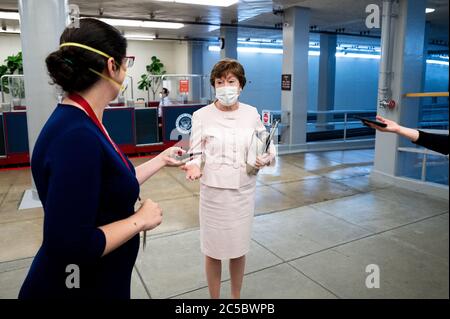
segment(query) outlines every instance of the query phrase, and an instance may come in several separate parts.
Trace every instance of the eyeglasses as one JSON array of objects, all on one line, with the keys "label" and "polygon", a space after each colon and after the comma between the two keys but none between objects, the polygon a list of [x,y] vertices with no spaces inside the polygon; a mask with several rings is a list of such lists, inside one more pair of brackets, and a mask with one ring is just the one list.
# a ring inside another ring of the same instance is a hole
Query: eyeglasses
[{"label": "eyeglasses", "polygon": [[123,61],[123,65],[127,67],[127,68],[131,68],[134,64],[135,58],[135,56],[126,56]]}]

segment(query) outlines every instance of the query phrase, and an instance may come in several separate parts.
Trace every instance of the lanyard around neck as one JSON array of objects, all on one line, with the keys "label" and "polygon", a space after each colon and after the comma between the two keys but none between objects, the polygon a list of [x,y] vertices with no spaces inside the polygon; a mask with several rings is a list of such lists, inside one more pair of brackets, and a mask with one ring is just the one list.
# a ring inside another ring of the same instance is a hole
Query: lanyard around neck
[{"label": "lanyard around neck", "polygon": [[92,108],[88,102],[81,96],[75,93],[72,93],[67,97],[77,103],[85,110],[87,114],[94,123],[100,130],[110,143],[119,155],[127,167],[127,168],[131,170],[131,169],[127,161],[122,153],[114,142],[107,133],[105,129],[98,119]]}]

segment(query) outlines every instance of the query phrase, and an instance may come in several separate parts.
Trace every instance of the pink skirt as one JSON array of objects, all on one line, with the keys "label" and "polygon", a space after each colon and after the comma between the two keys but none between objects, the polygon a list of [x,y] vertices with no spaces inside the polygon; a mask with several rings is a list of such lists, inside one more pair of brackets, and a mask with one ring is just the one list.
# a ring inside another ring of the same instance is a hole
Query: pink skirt
[{"label": "pink skirt", "polygon": [[203,254],[215,259],[231,259],[240,257],[248,253],[250,244],[252,225],[254,215],[256,182],[237,189],[226,189],[210,187],[200,183],[200,215],[199,213],[201,250]]}]

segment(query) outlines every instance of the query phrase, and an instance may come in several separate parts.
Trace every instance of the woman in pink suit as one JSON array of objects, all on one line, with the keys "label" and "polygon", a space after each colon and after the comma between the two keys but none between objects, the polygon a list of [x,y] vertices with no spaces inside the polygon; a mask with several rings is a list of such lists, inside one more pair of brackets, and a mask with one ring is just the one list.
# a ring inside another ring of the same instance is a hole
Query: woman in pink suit
[{"label": "woman in pink suit", "polygon": [[[201,249],[205,257],[205,267],[208,285],[211,298],[220,298],[221,268],[221,261],[228,259],[231,278],[231,296],[236,299],[240,297],[245,265],[245,256],[249,250],[252,224],[254,213],[254,206],[256,183],[256,175],[247,173],[246,165],[248,152],[252,152],[250,147],[255,133],[266,132],[256,108],[238,101],[239,95],[246,83],[245,73],[241,64],[237,60],[225,59],[218,62],[211,71],[210,82],[215,89],[216,101],[195,112],[192,121],[191,152],[203,152],[195,157],[182,168],[186,171],[186,178],[190,180],[200,179],[200,231]],[[274,164],[275,148],[272,142],[267,153],[257,156],[254,166],[258,168]]]}]

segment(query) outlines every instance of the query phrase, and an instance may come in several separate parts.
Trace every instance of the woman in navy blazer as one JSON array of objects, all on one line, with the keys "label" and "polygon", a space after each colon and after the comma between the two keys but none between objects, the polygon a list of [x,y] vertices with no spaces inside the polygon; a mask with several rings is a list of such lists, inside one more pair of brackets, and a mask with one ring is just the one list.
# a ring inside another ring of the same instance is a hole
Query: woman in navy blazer
[{"label": "woman in navy blazer", "polygon": [[177,148],[170,148],[151,160],[135,168],[110,138],[101,122],[104,110],[108,103],[116,98],[126,74],[127,63],[126,52],[127,41],[114,27],[95,19],[80,19],[80,28],[66,28],[60,39],[61,47],[46,58],[46,65],[53,82],[61,87],[68,95],[59,103],[40,133],[33,152],[31,165],[32,173],[44,211],[43,241],[20,291],[19,298],[130,298],[130,281],[139,246],[139,232],[154,229],[162,220],[162,209],[149,199],[145,200],[136,212],[134,207],[139,195],[140,185],[166,165],[175,166],[181,164],[172,159],[172,153],[182,151]]}]

